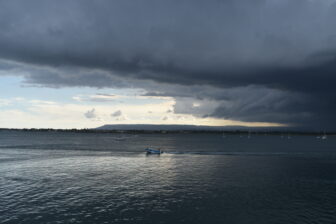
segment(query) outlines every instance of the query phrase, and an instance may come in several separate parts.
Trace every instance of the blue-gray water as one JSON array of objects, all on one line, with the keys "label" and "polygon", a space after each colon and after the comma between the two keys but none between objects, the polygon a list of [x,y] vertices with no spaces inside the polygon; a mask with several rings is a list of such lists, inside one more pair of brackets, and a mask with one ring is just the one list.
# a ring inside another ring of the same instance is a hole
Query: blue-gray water
[{"label": "blue-gray water", "polygon": [[[0,223],[154,223],[268,223],[336,223],[336,137],[329,136],[327,140],[322,140],[312,136],[291,136],[291,138],[276,136],[228,136],[224,138],[217,134],[147,134],[141,135],[35,132],[17,132],[1,131],[0,136]],[[145,156],[143,149],[149,146],[161,148],[167,152],[159,156]]]}]

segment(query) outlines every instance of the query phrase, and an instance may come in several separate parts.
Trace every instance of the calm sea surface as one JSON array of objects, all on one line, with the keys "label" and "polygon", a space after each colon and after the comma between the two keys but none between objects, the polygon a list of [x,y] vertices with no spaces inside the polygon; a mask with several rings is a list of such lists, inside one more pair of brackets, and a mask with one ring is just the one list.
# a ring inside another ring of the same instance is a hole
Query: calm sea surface
[{"label": "calm sea surface", "polygon": [[[336,137],[329,136],[327,140],[322,140],[312,136],[291,136],[291,138],[276,136],[252,135],[250,139],[245,136],[225,136],[214,134],[145,134],[141,135],[80,133],[30,132],[0,131],[0,223],[144,223],[229,223],[255,223],[259,224],[286,223],[336,223]],[[144,147],[162,147],[166,153],[158,155],[145,156]]]}]

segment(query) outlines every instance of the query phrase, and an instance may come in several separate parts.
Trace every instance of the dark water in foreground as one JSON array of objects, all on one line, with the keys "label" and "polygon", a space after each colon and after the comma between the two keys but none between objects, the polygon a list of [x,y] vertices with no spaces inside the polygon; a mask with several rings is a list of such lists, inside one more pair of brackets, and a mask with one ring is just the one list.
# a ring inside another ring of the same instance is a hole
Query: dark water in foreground
[{"label": "dark water in foreground", "polygon": [[[326,141],[310,136],[306,137],[294,136],[290,139],[273,136],[253,136],[249,139],[245,136],[228,136],[224,138],[220,135],[198,134],[158,135],[76,134],[72,133],[36,133],[0,132],[0,223],[259,223],[336,223],[336,137],[329,137]],[[160,156],[146,156],[142,150],[148,146],[161,147],[168,152]]]}]

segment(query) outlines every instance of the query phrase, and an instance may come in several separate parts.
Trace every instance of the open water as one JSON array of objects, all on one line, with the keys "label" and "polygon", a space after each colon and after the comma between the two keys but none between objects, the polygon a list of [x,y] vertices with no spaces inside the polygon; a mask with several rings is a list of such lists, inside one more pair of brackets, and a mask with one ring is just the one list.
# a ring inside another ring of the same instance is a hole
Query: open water
[{"label": "open water", "polygon": [[[336,223],[336,137],[330,135],[326,141],[310,136],[274,136],[254,135],[249,136],[209,134],[110,134],[0,131],[0,223],[123,223],[230,223],[255,223],[259,224],[286,223],[304,224],[315,223]],[[161,148],[167,153],[147,156],[144,152],[145,147]]]}]

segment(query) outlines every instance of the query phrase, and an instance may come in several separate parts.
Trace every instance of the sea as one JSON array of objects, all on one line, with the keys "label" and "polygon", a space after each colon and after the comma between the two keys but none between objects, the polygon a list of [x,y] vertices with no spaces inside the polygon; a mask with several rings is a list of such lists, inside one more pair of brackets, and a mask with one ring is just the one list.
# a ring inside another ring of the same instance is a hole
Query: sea
[{"label": "sea", "polygon": [[[336,223],[336,136],[330,136],[326,139],[310,136],[253,134],[249,135],[227,135],[208,133],[148,134],[100,133],[42,132],[4,131],[0,132],[0,223],[22,224],[91,223],[137,223],[141,224],[182,223],[272,224],[276,223],[283,224]],[[165,152],[160,155],[146,155],[144,149],[148,147],[159,148]]]}]

